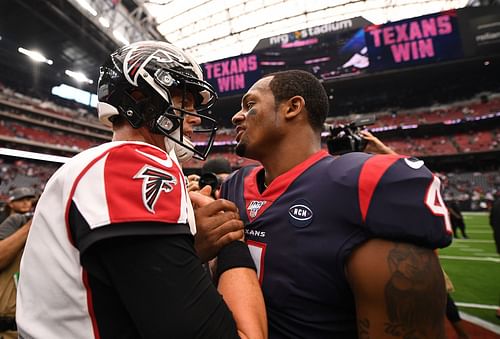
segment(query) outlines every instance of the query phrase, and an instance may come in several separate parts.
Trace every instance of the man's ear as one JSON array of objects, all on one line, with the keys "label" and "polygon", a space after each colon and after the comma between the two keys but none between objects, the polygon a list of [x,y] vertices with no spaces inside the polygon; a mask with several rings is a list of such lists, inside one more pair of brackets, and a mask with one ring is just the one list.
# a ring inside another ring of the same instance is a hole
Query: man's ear
[{"label": "man's ear", "polygon": [[302,112],[305,107],[305,101],[303,97],[301,96],[294,96],[286,101],[286,105],[285,106],[286,110],[285,114],[285,118],[290,119],[294,118],[300,114]]}]

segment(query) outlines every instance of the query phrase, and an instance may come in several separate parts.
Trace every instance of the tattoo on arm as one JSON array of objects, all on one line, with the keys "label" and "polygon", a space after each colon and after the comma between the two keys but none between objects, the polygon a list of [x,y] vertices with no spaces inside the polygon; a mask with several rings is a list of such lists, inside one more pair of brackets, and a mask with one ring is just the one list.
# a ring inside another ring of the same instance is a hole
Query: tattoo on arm
[{"label": "tattoo on arm", "polygon": [[391,276],[385,288],[385,297],[388,317],[390,322],[385,324],[385,332],[393,336],[407,339],[428,338],[444,338],[444,320],[446,295],[442,271],[437,256],[430,250],[411,245],[398,243],[389,253],[387,259]]}]

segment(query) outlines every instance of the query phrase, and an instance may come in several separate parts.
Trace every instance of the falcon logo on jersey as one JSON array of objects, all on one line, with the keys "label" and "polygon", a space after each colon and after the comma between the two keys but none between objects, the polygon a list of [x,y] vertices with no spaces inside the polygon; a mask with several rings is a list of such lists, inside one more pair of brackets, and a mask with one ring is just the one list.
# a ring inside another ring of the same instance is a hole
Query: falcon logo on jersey
[{"label": "falcon logo on jersey", "polygon": [[312,209],[307,205],[310,205],[308,201],[304,200],[299,200],[295,202],[289,209],[289,220],[294,226],[303,228],[307,226],[311,223],[313,218],[313,214]]},{"label": "falcon logo on jersey", "polygon": [[167,193],[172,191],[175,185],[177,185],[177,179],[172,175],[166,171],[149,165],[145,165],[136,174],[133,178],[136,179],[143,179],[142,186],[142,194],[143,204],[150,213],[155,213],[154,207],[162,191]]},{"label": "falcon logo on jersey", "polygon": [[251,201],[247,208],[248,213],[249,211],[249,215],[251,218],[255,218],[261,208],[266,202],[267,201],[258,201],[255,200]]}]

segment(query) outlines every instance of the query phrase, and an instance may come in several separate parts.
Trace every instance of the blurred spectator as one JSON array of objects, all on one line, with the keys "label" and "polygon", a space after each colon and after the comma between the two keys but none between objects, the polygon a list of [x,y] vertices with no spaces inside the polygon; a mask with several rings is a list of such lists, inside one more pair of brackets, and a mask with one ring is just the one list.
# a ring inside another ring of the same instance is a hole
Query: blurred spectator
[{"label": "blurred spectator", "polygon": [[464,239],[468,239],[468,236],[466,235],[464,219],[457,201],[453,200],[451,200],[447,205],[448,210],[450,215],[450,220],[452,225],[453,233],[455,238],[459,238],[457,229],[460,229],[462,236]]},{"label": "blurred spectator", "polygon": [[17,283],[19,275],[19,269],[21,257],[31,224],[33,202],[35,194],[33,189],[26,187],[20,187],[11,191],[8,203],[10,214],[0,225],[0,338],[7,339],[12,339],[17,338],[16,325],[15,319]]},{"label": "blurred spectator", "polygon": [[362,136],[367,142],[367,144],[364,150],[366,152],[376,154],[397,154],[391,148],[387,146],[376,137],[370,132],[367,130],[363,130],[360,132]]},{"label": "blurred spectator", "polygon": [[446,317],[450,322],[453,328],[457,335],[458,339],[468,339],[469,337],[465,331],[458,309],[455,303],[450,294],[450,293],[454,292],[454,287],[450,279],[443,269],[443,272],[445,279],[447,295],[446,310]]},{"label": "blurred spectator", "polygon": [[[497,197],[495,201],[492,206],[490,213],[490,224],[493,230],[493,233],[497,251],[498,254],[500,254],[500,194],[497,194]],[[500,307],[499,307],[496,312],[496,317],[500,319]]]},{"label": "blurred spectator", "polygon": [[22,214],[27,213],[32,211],[33,201],[35,197],[35,193],[33,189],[28,187],[20,187],[12,190],[9,194],[8,201],[1,213],[0,223],[4,221],[8,217],[13,214],[17,213]]},{"label": "blurred spectator", "polygon": [[500,255],[500,194],[497,194],[497,197],[495,201],[492,206],[490,213],[490,224],[493,230],[495,243],[496,245],[497,251]]}]

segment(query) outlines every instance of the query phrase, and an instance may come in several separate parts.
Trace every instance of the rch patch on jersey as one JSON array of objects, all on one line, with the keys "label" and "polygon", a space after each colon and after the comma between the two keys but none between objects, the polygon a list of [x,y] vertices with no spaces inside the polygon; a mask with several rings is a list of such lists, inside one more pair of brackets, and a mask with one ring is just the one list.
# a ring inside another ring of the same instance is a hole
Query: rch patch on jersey
[{"label": "rch patch on jersey", "polygon": [[288,211],[289,215],[289,220],[292,225],[302,228],[307,226],[312,223],[313,217],[313,213],[309,202],[303,199],[293,202]]},{"label": "rch patch on jersey", "polygon": [[133,179],[143,179],[142,188],[142,196],[143,204],[150,213],[155,213],[154,207],[162,191],[167,193],[173,190],[173,186],[177,184],[177,178],[166,171],[149,165],[145,165],[134,175]]}]

